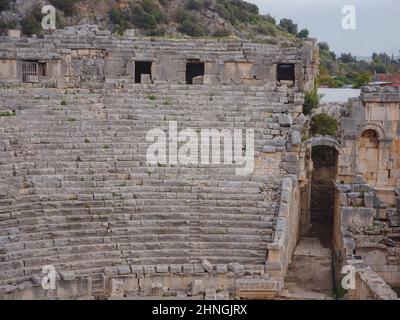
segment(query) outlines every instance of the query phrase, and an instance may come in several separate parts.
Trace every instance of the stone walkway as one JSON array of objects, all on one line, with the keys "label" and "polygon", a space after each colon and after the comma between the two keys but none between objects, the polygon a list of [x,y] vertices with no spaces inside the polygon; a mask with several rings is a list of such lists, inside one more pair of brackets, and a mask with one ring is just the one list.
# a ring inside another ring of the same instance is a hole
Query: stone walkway
[{"label": "stone walkway", "polygon": [[292,263],[289,269],[285,284],[285,289],[282,295],[284,299],[319,300],[330,300],[334,299],[333,271],[332,266],[332,254],[330,249],[323,246],[318,238],[308,237],[304,237],[300,241],[296,249]]}]

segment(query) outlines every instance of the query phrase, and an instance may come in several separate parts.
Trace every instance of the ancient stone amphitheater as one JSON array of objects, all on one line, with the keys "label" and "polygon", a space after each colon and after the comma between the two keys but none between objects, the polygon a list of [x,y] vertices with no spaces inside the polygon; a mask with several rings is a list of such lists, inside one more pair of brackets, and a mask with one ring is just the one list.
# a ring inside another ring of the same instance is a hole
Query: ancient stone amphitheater
[{"label": "ancient stone amphitheater", "polygon": [[[57,31],[42,38],[0,37],[0,299],[63,299],[150,296],[201,296],[208,298],[270,298],[284,296],[285,280],[302,228],[306,226],[310,203],[311,148],[319,144],[316,138],[305,142],[302,136],[306,119],[302,114],[303,90],[312,88],[318,64],[318,51],[314,42],[269,44],[259,44],[233,39],[186,40],[114,37],[92,26]],[[255,154],[254,169],[250,175],[236,175],[237,165],[193,165],[149,164],[145,157],[150,144],[145,138],[150,129],[158,128],[167,131],[171,121],[176,122],[179,129],[254,129]],[[349,158],[354,149],[349,141],[342,150],[338,142],[319,137],[321,144],[339,150],[339,181],[350,183]],[[42,287],[43,267],[55,269],[56,287],[46,290]],[[356,294],[370,294],[371,289],[358,277]],[[387,285],[377,276],[383,292],[372,297],[381,298],[385,294],[394,297]],[[337,244],[336,254],[345,251],[343,244]],[[344,263],[349,253],[344,253],[338,263]],[[400,95],[397,91],[394,102],[398,108]],[[356,202],[354,210],[361,210],[362,202]]]}]

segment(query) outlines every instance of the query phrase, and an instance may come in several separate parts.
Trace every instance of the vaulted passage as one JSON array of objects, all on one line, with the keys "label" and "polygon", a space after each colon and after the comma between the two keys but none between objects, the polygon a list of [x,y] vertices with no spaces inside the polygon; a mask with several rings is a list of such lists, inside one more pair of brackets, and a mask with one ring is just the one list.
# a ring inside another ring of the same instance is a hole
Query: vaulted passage
[{"label": "vaulted passage", "polygon": [[[313,171],[311,178],[310,197],[309,208],[306,204],[304,209],[307,213],[305,219],[304,234],[301,238],[295,252],[285,283],[286,290],[285,297],[291,299],[333,299],[335,295],[334,290],[332,255],[332,242],[334,219],[335,195],[335,183],[337,176],[338,153],[334,148],[327,146],[316,146],[312,148]],[[308,192],[305,192],[302,196],[307,197]]]},{"label": "vaulted passage", "polygon": [[151,74],[152,62],[150,61],[136,61],[135,64],[135,83],[140,83],[142,82],[141,78],[143,74],[145,74],[150,75],[150,79],[151,79]]},{"label": "vaulted passage", "polygon": [[186,70],[186,83],[189,84],[193,84],[193,79],[200,76],[203,76],[205,72],[205,65],[200,60],[194,59],[193,60],[189,60],[187,61]]},{"label": "vaulted passage", "polygon": [[333,233],[333,225],[335,198],[335,183],[337,175],[337,171],[338,153],[334,148],[326,146],[315,146],[312,150],[312,157],[314,168],[312,175],[311,188],[310,215],[311,228],[309,232],[310,236],[319,238],[324,246],[330,247]]}]

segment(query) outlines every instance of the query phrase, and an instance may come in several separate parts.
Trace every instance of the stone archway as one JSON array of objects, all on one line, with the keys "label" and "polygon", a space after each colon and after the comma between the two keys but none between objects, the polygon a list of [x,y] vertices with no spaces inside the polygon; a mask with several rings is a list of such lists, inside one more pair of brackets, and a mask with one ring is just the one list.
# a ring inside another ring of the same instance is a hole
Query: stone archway
[{"label": "stone archway", "polygon": [[[306,235],[309,231],[311,227],[312,184],[312,182],[320,178],[325,177],[324,173],[319,176],[314,174],[316,162],[314,160],[312,156],[313,150],[320,148],[326,148],[335,154],[334,159],[336,160],[335,169],[335,175],[331,177],[331,182],[330,186],[333,188],[338,175],[339,167],[343,168],[350,165],[346,161],[346,156],[337,140],[335,138],[327,136],[320,136],[318,137],[314,137],[304,142],[300,154],[301,172],[299,176],[301,201],[300,205],[301,209],[300,228],[302,235]],[[313,180],[313,175],[315,176]]]}]

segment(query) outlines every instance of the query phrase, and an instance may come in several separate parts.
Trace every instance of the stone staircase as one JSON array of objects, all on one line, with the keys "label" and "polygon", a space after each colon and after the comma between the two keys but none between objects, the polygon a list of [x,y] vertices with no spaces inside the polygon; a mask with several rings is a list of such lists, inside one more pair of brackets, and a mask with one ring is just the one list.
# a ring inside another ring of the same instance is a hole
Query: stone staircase
[{"label": "stone staircase", "polygon": [[[59,270],[73,270],[77,274],[101,275],[105,266],[129,265],[183,264],[205,258],[214,263],[238,262],[245,265],[264,264],[268,243],[272,241],[280,191],[280,160],[272,161],[263,151],[267,145],[278,151],[285,151],[289,128],[279,125],[279,115],[292,111],[293,104],[287,93],[266,92],[263,87],[247,87],[239,91],[230,86],[142,85],[129,84],[123,89],[79,89],[14,88],[0,91],[0,110],[15,111],[15,115],[0,118],[0,285],[13,284],[30,280],[33,274],[40,274],[43,265],[52,264]],[[177,121],[179,128],[255,128],[256,169],[251,176],[237,176],[233,165],[187,166],[158,165],[149,167],[146,161],[146,133],[153,128],[168,129],[168,121]],[[100,292],[102,287],[101,279],[93,276],[94,289]]]}]

